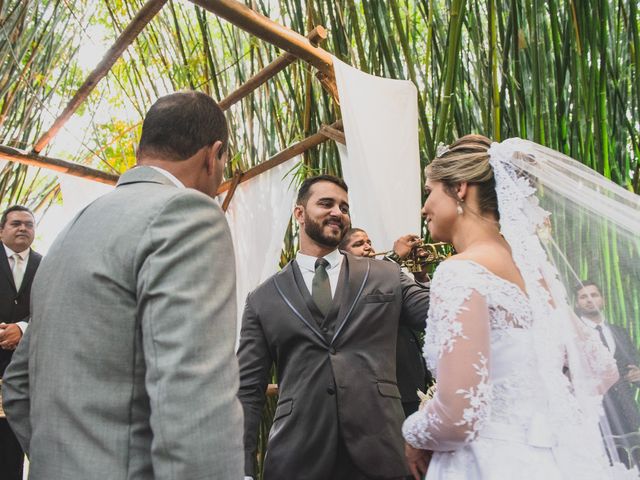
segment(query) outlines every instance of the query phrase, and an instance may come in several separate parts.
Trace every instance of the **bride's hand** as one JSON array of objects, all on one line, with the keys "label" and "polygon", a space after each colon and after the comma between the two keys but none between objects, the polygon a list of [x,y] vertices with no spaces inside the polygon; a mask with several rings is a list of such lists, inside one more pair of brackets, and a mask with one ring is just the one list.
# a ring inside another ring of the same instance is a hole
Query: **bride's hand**
[{"label": "bride's hand", "polygon": [[431,458],[431,452],[426,450],[419,450],[406,443],[405,444],[405,454],[411,472],[415,480],[420,480],[427,471],[428,465]]}]

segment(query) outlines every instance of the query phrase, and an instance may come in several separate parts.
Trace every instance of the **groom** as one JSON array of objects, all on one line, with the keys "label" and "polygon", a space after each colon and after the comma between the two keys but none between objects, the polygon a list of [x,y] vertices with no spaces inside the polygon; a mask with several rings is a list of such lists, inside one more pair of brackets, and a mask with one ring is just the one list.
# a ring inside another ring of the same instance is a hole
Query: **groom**
[{"label": "groom", "polygon": [[393,263],[343,254],[336,249],[350,222],[347,186],[340,178],[324,175],[305,180],[299,190],[294,215],[300,227],[300,249],[295,260],[256,289],[247,298],[238,353],[241,379],[239,395],[245,414],[245,474],[255,476],[257,439],[271,367],[275,363],[280,395],[270,434],[264,466],[264,479],[352,480],[373,478],[392,479],[409,475],[403,452],[401,425],[404,418],[395,372],[395,350],[399,319],[415,329],[424,328],[428,307],[428,289],[408,279],[401,280],[399,267]]}]

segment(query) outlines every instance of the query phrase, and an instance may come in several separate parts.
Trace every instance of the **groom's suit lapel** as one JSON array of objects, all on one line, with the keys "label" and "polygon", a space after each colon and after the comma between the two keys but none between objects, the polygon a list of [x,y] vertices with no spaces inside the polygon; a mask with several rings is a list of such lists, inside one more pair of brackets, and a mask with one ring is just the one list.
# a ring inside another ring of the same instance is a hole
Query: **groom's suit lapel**
[{"label": "groom's suit lapel", "polygon": [[320,331],[312,313],[311,312],[296,281],[294,269],[299,267],[294,264],[295,260],[290,262],[277,274],[274,276],[273,280],[278,293],[286,305],[299,320],[324,344],[328,346],[329,342]]},{"label": "groom's suit lapel", "polygon": [[333,344],[351,318],[352,313],[357,303],[360,298],[369,277],[370,269],[370,260],[352,256],[348,254],[344,254],[342,269],[346,269],[347,277],[344,283],[344,291],[342,294],[340,306],[337,319],[337,327],[330,343]]}]

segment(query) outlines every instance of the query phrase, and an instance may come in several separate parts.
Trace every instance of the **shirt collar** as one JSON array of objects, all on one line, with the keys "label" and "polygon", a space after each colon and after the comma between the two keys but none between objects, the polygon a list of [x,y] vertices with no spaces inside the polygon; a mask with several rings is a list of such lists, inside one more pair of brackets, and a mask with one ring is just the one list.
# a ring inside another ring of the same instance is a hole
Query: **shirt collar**
[{"label": "shirt collar", "polygon": [[[311,271],[315,271],[315,264],[317,257],[312,256],[308,255],[298,252],[296,255],[296,260],[301,269],[305,269]],[[336,249],[323,257],[329,262],[329,266],[328,270],[331,270],[341,265],[343,257],[339,250]]]},{"label": "shirt collar", "polygon": [[30,248],[26,248],[28,249],[22,251],[22,252],[15,252],[7,246],[8,245],[3,244],[7,257],[9,258],[13,256],[16,253],[24,260],[27,260],[29,255]]},{"label": "shirt collar", "polygon": [[603,322],[598,323],[594,322],[590,319],[586,317],[582,316],[580,317],[584,324],[595,330],[598,326],[600,326],[604,329],[608,328],[607,327],[606,320],[603,315],[602,317],[601,315],[602,321]]},{"label": "shirt collar", "polygon": [[170,180],[173,184],[179,188],[186,188],[184,184],[176,177],[173,174],[166,170],[160,167],[153,165],[146,165],[160,173]]}]

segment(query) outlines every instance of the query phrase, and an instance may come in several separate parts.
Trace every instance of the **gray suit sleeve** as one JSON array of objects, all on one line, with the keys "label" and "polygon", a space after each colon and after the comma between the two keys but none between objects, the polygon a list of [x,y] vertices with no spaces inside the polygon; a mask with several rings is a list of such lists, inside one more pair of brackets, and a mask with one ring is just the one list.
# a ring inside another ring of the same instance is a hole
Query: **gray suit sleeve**
[{"label": "gray suit sleeve", "polygon": [[29,447],[31,436],[30,409],[29,384],[28,358],[31,329],[27,329],[20,341],[12,357],[12,361],[6,369],[4,374],[2,388],[3,406],[7,419],[19,442],[24,452],[29,456]]},{"label": "gray suit sleeve", "polygon": [[242,410],[237,398],[238,370],[234,349],[236,333],[235,274],[234,256],[228,226],[220,209],[208,197],[193,191],[183,190],[169,201],[149,226],[136,253],[138,272],[137,278],[138,318],[141,324],[146,371],[145,383],[151,406],[150,424],[153,434],[151,449],[154,479],[179,479],[242,478]]},{"label": "gray suit sleeve", "polygon": [[400,279],[402,295],[402,310],[400,323],[409,327],[415,330],[422,330],[425,328],[429,305],[429,301],[430,291],[429,286],[417,282],[408,275],[401,271],[400,274]]},{"label": "gray suit sleeve", "polygon": [[245,475],[250,476],[255,475],[256,465],[257,438],[266,396],[266,390],[269,380],[269,374],[273,361],[258,316],[251,303],[252,295],[248,296],[243,316],[242,327],[238,356],[240,367],[240,384],[239,397],[243,405],[245,422],[244,427]]}]

